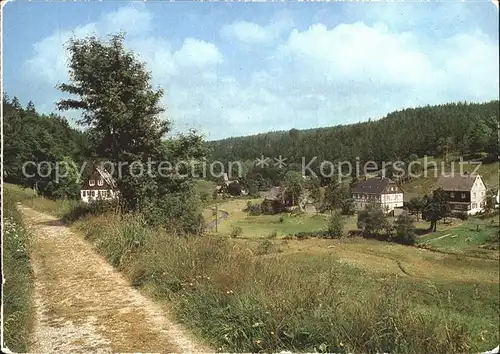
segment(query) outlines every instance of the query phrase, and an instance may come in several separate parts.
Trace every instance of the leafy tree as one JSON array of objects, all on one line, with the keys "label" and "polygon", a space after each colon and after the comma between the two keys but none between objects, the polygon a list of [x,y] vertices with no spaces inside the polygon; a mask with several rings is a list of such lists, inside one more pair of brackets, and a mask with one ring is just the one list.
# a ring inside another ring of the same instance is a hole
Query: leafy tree
[{"label": "leafy tree", "polygon": [[117,165],[122,164],[122,176],[118,178],[118,185],[126,208],[130,210],[137,209],[145,199],[150,198],[157,193],[155,182],[151,176],[144,173],[137,177],[133,174],[139,174],[139,167],[134,168],[133,161],[146,163],[147,159],[160,160],[164,153],[162,138],[169,130],[170,123],[158,117],[165,110],[159,105],[163,90],[154,90],[149,83],[151,76],[144,64],[138,61],[133,53],[124,49],[124,35],[112,35],[109,42],[102,41],[93,36],[82,39],[72,39],[68,42],[70,77],[70,82],[58,85],[59,90],[77,97],[59,101],[57,105],[60,110],[79,109],[83,111],[79,124],[88,127],[95,139],[92,147],[97,155],[109,159]]},{"label": "leafy tree", "polygon": [[409,212],[416,215],[418,222],[421,213],[425,205],[424,200],[422,197],[418,196],[413,198],[408,201],[407,206]]},{"label": "leafy tree", "polygon": [[352,198],[352,194],[351,190],[347,187],[344,186],[344,187],[340,189],[339,204],[342,216],[343,215],[353,215],[355,214],[355,210],[354,199]]},{"label": "leafy tree", "polygon": [[49,198],[63,197],[68,198],[75,198],[79,197],[77,185],[70,187],[64,183],[55,183],[55,171],[56,163],[63,165],[66,159],[76,164],[78,169],[85,162],[87,141],[84,133],[70,127],[66,119],[55,114],[45,115],[37,113],[34,109],[23,109],[19,101],[12,103],[6,94],[3,101],[4,145],[4,178],[6,182],[18,184],[28,188],[36,187],[40,194]]},{"label": "leafy tree", "polygon": [[337,212],[333,212],[329,220],[328,225],[328,234],[330,238],[341,238],[343,234],[344,222],[341,215]]},{"label": "leafy tree", "polygon": [[75,163],[71,157],[65,155],[59,163],[59,178],[53,177],[48,186],[47,189],[51,190],[51,194],[54,198],[61,199],[78,199],[80,192],[80,187],[82,182],[80,178],[76,163]]},{"label": "leafy tree", "polygon": [[[93,36],[80,39],[71,39],[67,46],[69,54],[70,82],[57,85],[60,90],[75,97],[59,101],[57,105],[60,110],[78,109],[82,111],[82,118],[77,122],[88,129],[93,153],[114,163],[119,173],[116,177],[121,196],[122,205],[125,209],[142,211],[151,223],[158,223],[170,227],[174,227],[190,233],[198,232],[203,222],[200,213],[201,202],[194,192],[190,164],[203,158],[207,151],[202,138],[194,131],[165,142],[163,138],[170,129],[170,121],[159,118],[164,109],[159,103],[164,92],[160,89],[153,89],[150,83],[151,75],[142,62],[138,61],[134,53],[124,47],[124,35],[119,34],[110,36],[109,41],[103,41]],[[182,164],[177,164],[175,169],[166,173],[157,168],[145,169],[151,161],[186,162]]]},{"label": "leafy tree", "polygon": [[295,171],[288,171],[284,177],[283,186],[288,193],[291,193],[292,199],[292,205],[295,205],[304,188],[304,180],[302,176],[299,172]]},{"label": "leafy tree", "polygon": [[242,189],[241,185],[237,182],[235,181],[229,184],[227,189],[228,193],[232,196],[240,196],[242,193]]},{"label": "leafy tree", "polygon": [[392,239],[397,242],[402,244],[406,244],[410,245],[415,243],[416,239],[415,227],[413,223],[413,219],[407,214],[401,214],[395,221],[395,234]]},{"label": "leafy tree", "polygon": [[334,210],[341,207],[341,203],[343,196],[341,187],[337,179],[334,178],[325,188],[324,206],[323,209],[326,210]]},{"label": "leafy tree", "polygon": [[424,205],[422,213],[422,218],[426,221],[430,222],[429,230],[435,232],[437,228],[437,222],[445,217],[449,216],[450,212],[450,206],[445,194],[442,189],[439,189],[434,192],[432,197],[424,196]]},{"label": "leafy tree", "polygon": [[495,188],[491,188],[487,190],[484,202],[484,210],[487,214],[491,213],[494,209],[496,204],[496,199],[498,191],[499,190]]},{"label": "leafy tree", "polygon": [[388,222],[386,217],[384,213],[378,204],[368,204],[365,209],[359,212],[358,217],[357,225],[359,229],[361,229],[365,237],[374,237],[380,235],[380,233],[388,228]]}]

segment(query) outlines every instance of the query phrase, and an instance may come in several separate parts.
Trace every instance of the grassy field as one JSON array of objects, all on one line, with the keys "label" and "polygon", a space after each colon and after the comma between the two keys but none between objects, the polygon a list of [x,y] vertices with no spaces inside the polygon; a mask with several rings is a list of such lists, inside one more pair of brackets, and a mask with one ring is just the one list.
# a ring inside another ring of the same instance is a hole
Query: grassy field
[{"label": "grassy field", "polygon": [[423,236],[418,239],[419,243],[430,247],[434,249],[465,254],[476,254],[496,257],[499,255],[486,249],[480,247],[488,243],[498,234],[499,224],[498,214],[487,218],[471,217],[466,221],[456,226],[440,231]]},{"label": "grassy field", "polygon": [[[133,284],[160,301],[169,301],[178,319],[219,351],[273,352],[282,350],[332,352],[396,352],[400,353],[475,352],[489,350],[498,345],[499,299],[499,278],[498,259],[482,259],[434,252],[430,250],[359,238],[337,240],[315,239],[298,240],[270,239],[266,236],[275,229],[282,235],[304,229],[323,228],[326,221],[324,216],[303,215],[299,217],[285,216],[283,223],[279,223],[279,215],[250,217],[243,210],[247,200],[230,200],[220,204],[219,209],[229,213],[229,218],[221,223],[218,235],[211,234],[196,238],[182,238],[144,227],[141,221],[133,215],[121,216],[111,214],[91,217],[76,222],[73,227],[80,232],[115,266],[124,273]],[[240,238],[232,239],[227,237],[232,225],[242,225],[243,233]],[[348,218],[346,229],[352,229],[356,218]],[[34,202],[33,207],[48,205]],[[464,223],[453,227],[467,227]]]},{"label": "grassy field", "polygon": [[63,216],[72,210],[72,208],[79,204],[81,202],[74,200],[57,200],[55,201],[40,197],[35,197],[32,189],[28,188],[23,188],[19,186],[11,184],[3,184],[4,190],[11,194],[15,200],[21,201],[25,205],[34,209],[59,217]]},{"label": "grassy field", "polygon": [[[306,214],[295,214],[287,213],[272,215],[261,215],[253,216],[244,211],[248,201],[254,203],[258,203],[262,201],[261,199],[235,199],[219,203],[219,209],[229,213],[229,218],[219,224],[218,235],[229,235],[234,226],[238,226],[242,228],[241,238],[245,239],[264,238],[275,232],[277,237],[281,237],[298,233],[298,232],[317,231],[326,229],[328,221],[328,214],[320,214],[316,215]],[[356,217],[345,217],[345,232],[356,228]],[[207,216],[211,211],[205,211]],[[282,222],[279,218],[283,218]]]},{"label": "grassy field", "polygon": [[32,270],[29,259],[30,245],[30,235],[24,228],[21,216],[15,204],[20,197],[9,188],[3,188],[3,208],[2,212],[3,224],[3,274],[6,280],[3,289],[4,333],[4,345],[14,352],[28,352],[30,343],[30,335],[34,320],[33,287],[33,279]]},{"label": "grassy field", "polygon": [[[493,348],[498,343],[498,261],[477,259],[471,260],[421,249],[362,239],[332,240],[311,239],[302,241],[292,240],[232,239],[208,235],[202,238],[185,239],[146,229],[131,216],[126,220],[111,216],[92,217],[75,225],[109,261],[124,272],[134,284],[159,299],[172,302],[178,318],[220,351],[275,351],[285,349],[296,351],[376,351],[389,351],[409,353],[479,351]],[[254,246],[268,241],[277,246],[264,252],[255,252]],[[142,246],[131,249],[134,239]]]},{"label": "grassy field", "polygon": [[[442,159],[438,159],[431,157],[427,157],[428,167],[421,177],[412,180],[402,185],[402,187],[405,193],[405,200],[409,200],[411,198],[419,195],[422,196],[431,192],[436,182],[442,171]],[[499,183],[499,162],[482,164],[477,171],[481,176],[487,187],[487,188],[498,187]],[[450,175],[453,170],[456,174],[460,172],[460,164],[457,162],[452,165],[445,165],[443,172]],[[476,165],[463,163],[463,172],[472,172],[476,167]],[[424,159],[420,159],[422,165],[425,165]],[[437,169],[431,164],[435,162],[437,165]]]}]

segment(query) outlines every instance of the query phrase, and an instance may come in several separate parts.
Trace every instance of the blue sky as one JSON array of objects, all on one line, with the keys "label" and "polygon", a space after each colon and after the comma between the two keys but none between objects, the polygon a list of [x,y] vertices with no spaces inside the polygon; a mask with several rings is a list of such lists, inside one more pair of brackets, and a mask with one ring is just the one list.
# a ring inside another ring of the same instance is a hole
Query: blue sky
[{"label": "blue sky", "polygon": [[[335,125],[379,118],[396,109],[457,101],[487,101],[499,98],[499,66],[498,9],[490,2],[431,2],[353,3],[329,2],[261,3],[131,2],[106,1],[100,2],[37,2],[13,1],[4,7],[4,91],[26,103],[31,99],[38,109],[47,113],[56,111],[55,102],[62,96],[53,86],[68,80],[64,44],[71,35],[82,36],[93,34],[100,36],[125,30],[127,46],[138,54],[152,72],[153,84],[166,90],[163,103],[176,132],[196,127],[210,139],[252,134],[260,132]],[[73,122],[79,112],[65,112],[65,116]]]}]

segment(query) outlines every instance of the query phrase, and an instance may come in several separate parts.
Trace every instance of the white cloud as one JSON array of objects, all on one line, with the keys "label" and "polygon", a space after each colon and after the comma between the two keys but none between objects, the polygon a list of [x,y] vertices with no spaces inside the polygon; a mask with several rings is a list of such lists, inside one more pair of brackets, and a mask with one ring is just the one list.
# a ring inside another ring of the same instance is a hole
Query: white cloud
[{"label": "white cloud", "polygon": [[48,83],[56,84],[67,77],[67,63],[68,57],[64,49],[65,44],[72,36],[81,37],[94,33],[96,30],[96,23],[91,23],[77,28],[72,31],[59,31],[50,36],[45,38],[39,42],[35,43],[33,47],[35,53],[33,57],[25,62],[23,66],[25,71],[31,76]]},{"label": "white cloud", "polygon": [[259,44],[261,45],[270,44],[280,37],[283,33],[293,28],[294,22],[290,15],[285,12],[280,12],[272,19],[268,25],[264,26],[258,24],[254,22],[244,21],[235,21],[229,24],[225,24],[221,29],[219,33],[221,37],[227,40],[235,41],[247,46]]},{"label": "white cloud", "polygon": [[[126,44],[146,62],[153,75],[153,84],[165,88],[164,104],[168,107],[168,115],[177,129],[198,128],[216,138],[232,135],[243,135],[265,131],[339,124],[380,117],[393,110],[413,106],[461,100],[478,101],[498,98],[498,43],[478,31],[457,33],[436,41],[431,41],[417,30],[400,31],[381,23],[371,25],[361,22],[342,24],[332,27],[317,22],[304,30],[292,29],[293,21],[286,14],[263,26],[252,22],[238,21],[222,27],[220,34],[225,40],[232,39],[250,49],[265,44],[267,60],[260,61],[250,53],[240,53],[234,57],[224,57],[216,44],[194,38],[181,38],[181,45],[174,49],[168,38],[157,37],[152,30],[153,16],[144,8],[126,7],[116,12],[117,16],[106,15],[94,23],[83,25],[74,30],[80,36],[94,31],[101,36],[124,27],[131,34]],[[71,36],[71,31],[62,31],[44,39],[34,46],[34,56],[24,64],[30,84],[34,75],[40,83],[36,87],[52,87],[59,81],[67,81],[67,71],[62,44]],[[55,101],[59,94],[53,91],[45,103]],[[253,71],[241,73],[239,67],[251,67],[255,64]],[[230,50],[234,42],[220,44]]]},{"label": "white cloud", "polygon": [[126,6],[128,7],[123,7],[114,12],[104,15],[101,21],[101,32],[105,34],[112,33],[119,31],[125,32],[129,36],[135,36],[149,33],[152,28],[153,15],[148,11],[146,11],[144,6]]},{"label": "white cloud", "polygon": [[214,44],[200,40],[188,38],[184,42],[182,48],[174,54],[174,60],[177,65],[183,67],[193,67],[198,69],[202,69],[222,62],[222,55]]},{"label": "white cloud", "polygon": [[278,52],[279,57],[293,60],[296,66],[305,68],[304,72],[315,77],[319,75],[329,80],[346,80],[358,82],[370,81],[374,83],[395,84],[411,84],[421,82],[430,76],[431,65],[426,55],[419,50],[416,40],[411,33],[391,34],[385,25],[377,25],[371,28],[362,23],[343,24],[329,30],[323,24],[315,24],[305,31],[293,30],[286,44],[282,46]]},{"label": "white cloud", "polygon": [[227,24],[223,26],[220,32],[221,36],[228,39],[232,39],[248,44],[252,44],[265,43],[271,41],[273,38],[272,34],[269,30],[264,27],[252,22],[242,21],[238,21],[231,24]]}]

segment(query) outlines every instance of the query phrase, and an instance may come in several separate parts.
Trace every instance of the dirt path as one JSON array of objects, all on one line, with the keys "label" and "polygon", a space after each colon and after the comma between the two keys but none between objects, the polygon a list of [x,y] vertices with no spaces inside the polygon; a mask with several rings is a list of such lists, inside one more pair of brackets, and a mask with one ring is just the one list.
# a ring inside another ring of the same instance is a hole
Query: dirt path
[{"label": "dirt path", "polygon": [[37,315],[31,351],[39,353],[60,352],[163,352],[206,352],[211,351],[194,343],[178,325],[172,322],[166,310],[145,297],[135,289],[114,269],[104,259],[100,257],[84,239],[62,224],[54,217],[20,206],[25,218],[26,225],[31,231],[34,238],[32,260],[35,276],[35,299],[37,310]]}]

